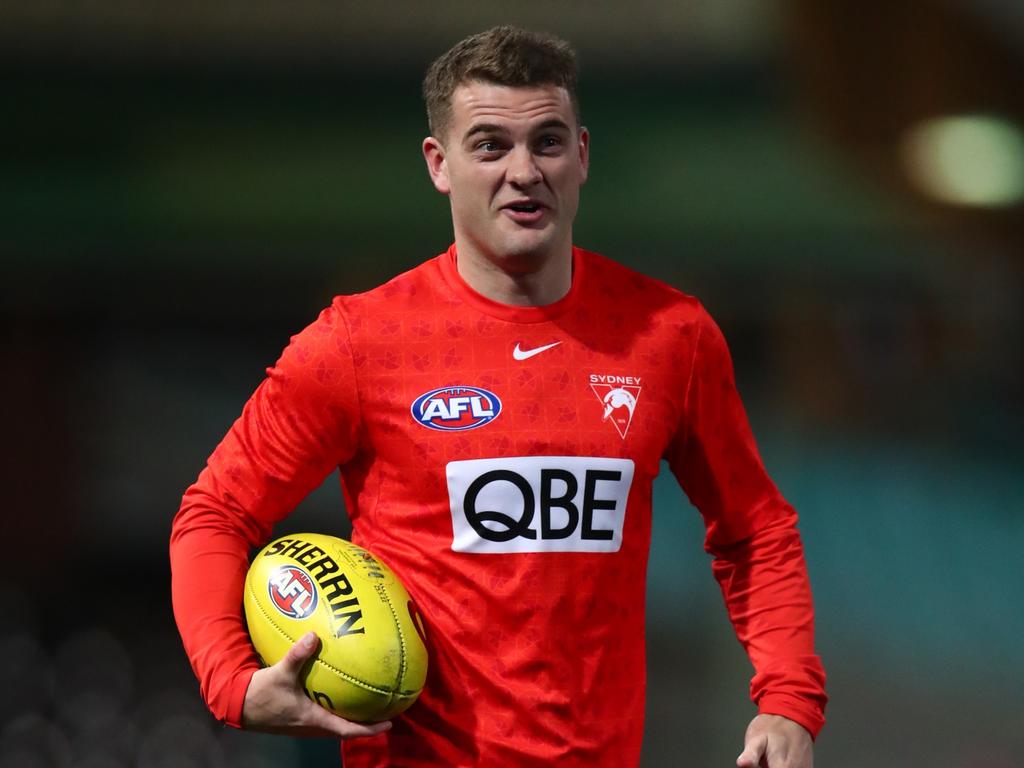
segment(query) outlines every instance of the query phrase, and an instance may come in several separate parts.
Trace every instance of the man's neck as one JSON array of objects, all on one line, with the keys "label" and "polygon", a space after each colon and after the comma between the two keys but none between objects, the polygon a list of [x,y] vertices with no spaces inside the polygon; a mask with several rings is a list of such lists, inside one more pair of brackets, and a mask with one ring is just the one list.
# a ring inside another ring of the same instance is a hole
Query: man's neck
[{"label": "man's neck", "polygon": [[458,273],[467,284],[478,293],[495,302],[512,306],[545,306],[556,302],[569,293],[572,281],[572,249],[569,245],[560,253],[549,257],[537,259],[535,265],[527,259],[513,263],[500,264],[461,245],[457,240],[456,248]]}]

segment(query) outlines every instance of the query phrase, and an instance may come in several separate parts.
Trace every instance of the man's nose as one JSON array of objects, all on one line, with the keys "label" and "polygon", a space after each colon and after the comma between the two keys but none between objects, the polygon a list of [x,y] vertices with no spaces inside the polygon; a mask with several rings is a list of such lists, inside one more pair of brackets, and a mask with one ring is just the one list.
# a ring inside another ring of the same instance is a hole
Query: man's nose
[{"label": "man's nose", "polygon": [[507,174],[510,182],[518,187],[527,187],[536,184],[543,178],[533,154],[528,148],[523,147],[514,149],[510,157],[510,163]]}]

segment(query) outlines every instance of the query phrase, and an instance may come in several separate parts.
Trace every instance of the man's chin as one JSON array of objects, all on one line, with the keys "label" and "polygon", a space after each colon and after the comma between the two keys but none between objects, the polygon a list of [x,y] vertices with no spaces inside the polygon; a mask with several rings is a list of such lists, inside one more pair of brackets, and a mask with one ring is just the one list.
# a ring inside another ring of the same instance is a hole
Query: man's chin
[{"label": "man's chin", "polygon": [[549,241],[545,240],[531,243],[521,242],[510,244],[498,251],[498,257],[504,265],[517,267],[525,271],[532,271],[537,267],[543,265],[553,257],[553,246]]},{"label": "man's chin", "polygon": [[538,260],[543,261],[550,257],[556,248],[556,239],[550,228],[538,228],[538,229],[515,232],[504,238],[500,244],[498,252],[505,258],[512,259]]}]

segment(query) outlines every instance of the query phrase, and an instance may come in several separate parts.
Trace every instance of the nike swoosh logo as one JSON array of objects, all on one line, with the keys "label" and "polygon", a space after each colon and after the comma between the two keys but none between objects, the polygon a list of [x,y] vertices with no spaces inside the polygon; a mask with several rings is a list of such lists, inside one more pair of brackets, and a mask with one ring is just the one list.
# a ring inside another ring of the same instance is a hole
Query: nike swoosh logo
[{"label": "nike swoosh logo", "polygon": [[513,358],[518,361],[523,361],[554,347],[560,344],[560,340],[553,343],[539,347],[527,350],[522,350],[518,342],[513,351]]}]

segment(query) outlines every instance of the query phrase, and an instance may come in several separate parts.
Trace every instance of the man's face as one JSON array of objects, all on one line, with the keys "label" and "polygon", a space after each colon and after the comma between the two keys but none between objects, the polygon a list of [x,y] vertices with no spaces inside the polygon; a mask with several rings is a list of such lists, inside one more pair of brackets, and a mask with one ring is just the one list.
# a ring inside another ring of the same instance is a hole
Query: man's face
[{"label": "man's face", "polygon": [[589,135],[578,126],[567,90],[555,85],[508,87],[473,80],[457,87],[452,97],[452,119],[444,137],[429,137],[424,141],[423,150],[434,186],[450,198],[454,229],[461,256],[486,259],[508,272],[532,271],[559,254],[571,253],[571,228],[578,206],[580,188],[587,178]]}]

